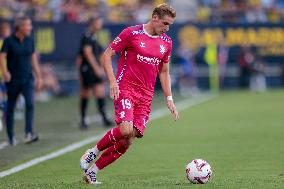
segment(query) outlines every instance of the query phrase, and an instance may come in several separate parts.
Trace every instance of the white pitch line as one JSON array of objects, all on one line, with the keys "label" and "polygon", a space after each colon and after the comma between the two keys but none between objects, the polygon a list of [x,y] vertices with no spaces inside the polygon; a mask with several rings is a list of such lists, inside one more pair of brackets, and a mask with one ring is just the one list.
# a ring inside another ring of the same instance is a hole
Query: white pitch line
[{"label": "white pitch line", "polygon": [[[13,174],[45,161],[58,157],[67,153],[73,151],[98,140],[105,134],[103,132],[102,134],[84,139],[84,140],[74,143],[54,152],[51,153],[31,160],[25,163],[19,165],[7,170],[0,172],[0,178]],[[178,110],[181,111],[188,108],[207,101],[217,96],[210,95],[206,94],[208,95],[201,95],[200,97],[193,99],[187,99],[176,103]],[[170,113],[167,108],[161,108],[153,112],[150,119],[152,121],[160,118]]]},{"label": "white pitch line", "polygon": [[30,167],[32,166],[48,160],[51,159],[55,158],[62,155],[75,150],[81,147],[96,141],[102,137],[104,135],[102,134],[92,137],[90,137],[81,141],[74,143],[65,147],[61,149],[46,155],[33,159],[27,162],[14,167],[5,171],[0,172],[0,178],[13,174]]}]

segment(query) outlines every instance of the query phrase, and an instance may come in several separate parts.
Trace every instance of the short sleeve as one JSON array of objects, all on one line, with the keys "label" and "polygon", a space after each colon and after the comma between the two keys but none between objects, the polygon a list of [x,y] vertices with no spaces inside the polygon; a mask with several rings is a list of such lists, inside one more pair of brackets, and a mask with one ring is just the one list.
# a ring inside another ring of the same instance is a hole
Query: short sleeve
[{"label": "short sleeve", "polygon": [[122,51],[127,48],[131,35],[132,34],[130,28],[127,28],[123,30],[113,41],[109,46],[109,48],[110,48],[114,51],[116,52],[114,53],[118,53]]},{"label": "short sleeve", "polygon": [[32,38],[31,42],[32,44],[31,43],[32,49],[32,53],[35,53],[35,42]]},{"label": "short sleeve", "polygon": [[169,63],[170,61],[171,54],[172,50],[172,43],[170,43],[169,47],[163,59],[163,63]]},{"label": "short sleeve", "polygon": [[81,42],[82,46],[83,47],[87,46],[92,45],[92,39],[91,41],[90,37],[85,36],[83,37]]},{"label": "short sleeve", "polygon": [[6,38],[3,43],[3,44],[1,48],[1,52],[4,53],[2,52],[7,53],[8,53],[9,49],[9,43],[8,38]]}]

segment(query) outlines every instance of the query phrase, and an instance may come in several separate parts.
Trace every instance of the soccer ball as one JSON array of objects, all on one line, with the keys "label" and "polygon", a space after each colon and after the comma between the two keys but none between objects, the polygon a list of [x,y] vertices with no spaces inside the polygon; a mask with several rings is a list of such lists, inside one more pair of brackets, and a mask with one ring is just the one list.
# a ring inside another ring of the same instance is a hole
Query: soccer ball
[{"label": "soccer ball", "polygon": [[191,183],[198,184],[203,184],[207,183],[212,175],[212,172],[211,167],[205,160],[199,159],[193,159],[186,167],[186,175],[188,179]]}]

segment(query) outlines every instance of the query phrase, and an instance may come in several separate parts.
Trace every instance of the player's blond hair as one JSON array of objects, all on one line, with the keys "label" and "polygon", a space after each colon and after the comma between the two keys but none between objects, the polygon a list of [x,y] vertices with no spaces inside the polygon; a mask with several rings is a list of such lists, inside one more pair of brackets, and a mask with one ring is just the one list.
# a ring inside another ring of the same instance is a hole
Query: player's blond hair
[{"label": "player's blond hair", "polygon": [[160,18],[162,18],[167,15],[168,16],[173,17],[171,18],[175,18],[176,16],[176,12],[174,8],[168,4],[164,3],[162,4],[161,4],[154,8],[152,15],[152,16],[156,15]]}]

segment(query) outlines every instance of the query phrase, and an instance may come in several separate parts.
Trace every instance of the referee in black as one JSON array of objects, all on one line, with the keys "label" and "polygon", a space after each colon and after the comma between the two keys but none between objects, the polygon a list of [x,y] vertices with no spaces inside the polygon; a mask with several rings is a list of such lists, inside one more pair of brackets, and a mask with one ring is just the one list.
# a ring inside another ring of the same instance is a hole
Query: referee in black
[{"label": "referee in black", "polygon": [[98,40],[97,32],[102,28],[103,23],[101,17],[97,17],[90,20],[88,28],[81,39],[79,54],[77,58],[76,63],[78,66],[80,74],[80,108],[81,118],[80,129],[87,129],[88,125],[86,123],[86,114],[89,98],[93,96],[93,92],[96,98],[98,111],[101,115],[103,122],[105,126],[111,126],[112,122],[107,118],[105,107],[105,96],[104,71],[100,63],[100,58],[104,50]]},{"label": "referee in black", "polygon": [[[15,32],[10,36],[4,40],[0,55],[0,64],[7,87],[7,94],[8,98],[6,122],[8,138],[10,145],[15,145],[16,141],[14,135],[14,111],[16,102],[19,94],[23,94],[25,101],[25,106],[26,110],[25,115],[25,143],[31,143],[38,140],[38,136],[33,132],[34,101],[34,85],[37,89],[41,88],[42,83],[39,65],[35,51],[34,41],[32,37],[30,37],[32,29],[32,23],[30,17],[21,17],[15,20]],[[36,79],[34,79],[33,72],[35,73]],[[5,59],[7,63],[7,67],[5,64]]]}]

